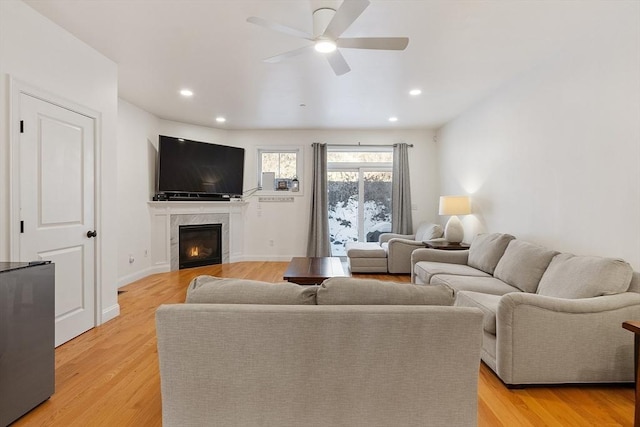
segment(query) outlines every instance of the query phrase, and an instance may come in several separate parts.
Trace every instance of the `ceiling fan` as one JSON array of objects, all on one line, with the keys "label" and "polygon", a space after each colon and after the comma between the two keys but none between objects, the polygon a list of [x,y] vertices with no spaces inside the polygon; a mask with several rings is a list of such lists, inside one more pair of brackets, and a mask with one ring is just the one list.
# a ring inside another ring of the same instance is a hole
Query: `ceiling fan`
[{"label": "ceiling fan", "polygon": [[370,0],[344,0],[341,6],[336,10],[329,8],[320,8],[313,12],[313,35],[297,29],[256,17],[248,17],[248,22],[286,34],[314,42],[311,45],[264,59],[265,62],[275,63],[303,53],[313,49],[324,54],[333,70],[337,76],[345,74],[351,70],[338,48],[370,49],[381,50],[403,50],[407,47],[409,39],[405,37],[370,37],[344,38],[340,37],[370,4]]}]

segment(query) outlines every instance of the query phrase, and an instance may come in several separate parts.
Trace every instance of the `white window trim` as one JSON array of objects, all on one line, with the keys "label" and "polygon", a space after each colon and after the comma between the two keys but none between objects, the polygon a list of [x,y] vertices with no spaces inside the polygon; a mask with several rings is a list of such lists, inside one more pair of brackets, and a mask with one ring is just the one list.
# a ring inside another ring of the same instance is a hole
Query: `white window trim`
[{"label": "white window trim", "polygon": [[[358,203],[360,207],[364,202],[364,183],[362,176],[364,172],[376,172],[380,171],[389,172],[393,172],[393,161],[389,162],[331,162],[327,161],[327,172],[356,172],[358,175]],[[327,151],[348,152],[393,152],[393,147],[356,147],[350,146],[348,147],[330,147]],[[359,242],[365,242],[364,229],[364,210],[360,209],[358,213],[358,226],[357,233]]]},{"label": "white window trim", "polygon": [[262,171],[261,156],[262,153],[296,153],[296,175],[299,181],[299,192],[268,190],[259,189],[256,193],[262,195],[302,196],[304,192],[304,145],[283,145],[281,146],[256,146],[256,185],[260,188]]}]

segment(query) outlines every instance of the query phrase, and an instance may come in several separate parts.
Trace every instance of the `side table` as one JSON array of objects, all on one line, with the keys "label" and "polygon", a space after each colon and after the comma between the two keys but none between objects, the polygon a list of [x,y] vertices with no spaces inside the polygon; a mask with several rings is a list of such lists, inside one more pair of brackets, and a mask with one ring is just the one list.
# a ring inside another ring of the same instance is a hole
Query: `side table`
[{"label": "side table", "polygon": [[422,241],[426,248],[429,248],[443,250],[464,250],[469,249],[470,245],[465,243],[458,243],[443,241]]},{"label": "side table", "polygon": [[634,333],[634,347],[635,391],[635,406],[634,425],[638,427],[640,424],[640,393],[639,382],[640,378],[638,376],[640,369],[639,363],[640,361],[640,321],[624,321],[622,327]]}]

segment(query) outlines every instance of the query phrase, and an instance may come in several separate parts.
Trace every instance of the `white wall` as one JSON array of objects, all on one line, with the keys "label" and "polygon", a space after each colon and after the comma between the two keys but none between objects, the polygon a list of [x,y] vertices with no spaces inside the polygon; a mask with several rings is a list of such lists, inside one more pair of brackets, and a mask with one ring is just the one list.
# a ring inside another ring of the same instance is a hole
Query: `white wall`
[{"label": "white wall", "polygon": [[621,257],[640,269],[640,2],[613,2],[618,7],[616,20],[602,21],[593,36],[564,51],[500,89],[487,99],[439,130],[438,139],[441,187],[442,194],[471,193],[474,214],[464,218],[467,242],[478,232],[508,232],[518,237],[559,250],[581,254]]},{"label": "white wall", "polygon": [[415,145],[410,152],[410,165],[412,192],[412,202],[417,208],[413,213],[414,224],[422,220],[436,221],[437,182],[435,145],[432,131],[404,130],[387,131],[335,130],[274,130],[268,131],[229,131],[229,140],[230,144],[246,148],[245,173],[245,188],[251,188],[257,185],[257,146],[302,146],[304,153],[304,174],[299,178],[303,195],[296,197],[293,203],[271,203],[258,201],[259,193],[248,199],[250,203],[245,212],[245,239],[244,244],[245,260],[289,260],[293,256],[302,256],[306,254],[307,237],[310,212],[312,165],[312,143],[345,144],[382,145],[404,142]]},{"label": "white wall", "polygon": [[[309,215],[312,142],[323,142],[334,144],[389,144],[404,142],[413,144],[410,161],[413,201],[417,209],[413,211],[414,224],[424,220],[437,221],[437,190],[436,153],[433,132],[424,130],[370,131],[287,130],[276,131],[253,130],[249,131],[217,129],[164,120],[160,120],[121,99],[119,115],[119,219],[123,227],[119,233],[118,269],[121,286],[149,272],[149,259],[144,257],[144,250],[149,244],[149,216],[145,203],[150,200],[148,178],[153,175],[148,149],[150,140],[157,146],[157,134],[166,135],[245,148],[245,190],[255,187],[257,183],[257,146],[299,146],[303,148],[304,174],[301,178],[302,195],[296,196],[293,203],[258,203],[259,192],[245,200],[249,203],[244,209],[244,260],[288,260],[293,256],[305,256]],[[132,264],[128,263],[129,254],[133,254],[136,261]]]},{"label": "white wall", "polygon": [[96,202],[98,215],[98,260],[97,279],[101,289],[99,313],[103,322],[119,314],[117,299],[117,235],[116,178],[117,65],[94,50],[20,1],[14,0],[1,0],[0,5],[0,260],[10,260],[9,237],[10,182],[9,167],[10,127],[15,125],[9,119],[10,103],[9,83],[11,78],[17,79],[44,92],[98,112],[101,127],[98,131],[97,171],[99,175],[99,197]]},{"label": "white wall", "polygon": [[117,178],[118,190],[118,269],[119,287],[147,275],[150,267],[150,223],[148,203],[155,192],[155,163],[157,154],[159,118],[119,98],[118,105],[118,174]]}]

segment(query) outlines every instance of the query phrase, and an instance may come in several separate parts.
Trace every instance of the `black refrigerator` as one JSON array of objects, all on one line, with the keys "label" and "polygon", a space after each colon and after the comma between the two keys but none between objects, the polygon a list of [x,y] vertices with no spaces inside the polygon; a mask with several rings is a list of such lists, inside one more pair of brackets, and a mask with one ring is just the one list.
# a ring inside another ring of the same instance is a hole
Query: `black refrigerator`
[{"label": "black refrigerator", "polygon": [[0,426],[5,427],[47,399],[54,393],[55,384],[54,325],[54,306],[55,298],[54,275],[54,265],[48,262],[40,263],[14,263],[0,262]]}]

